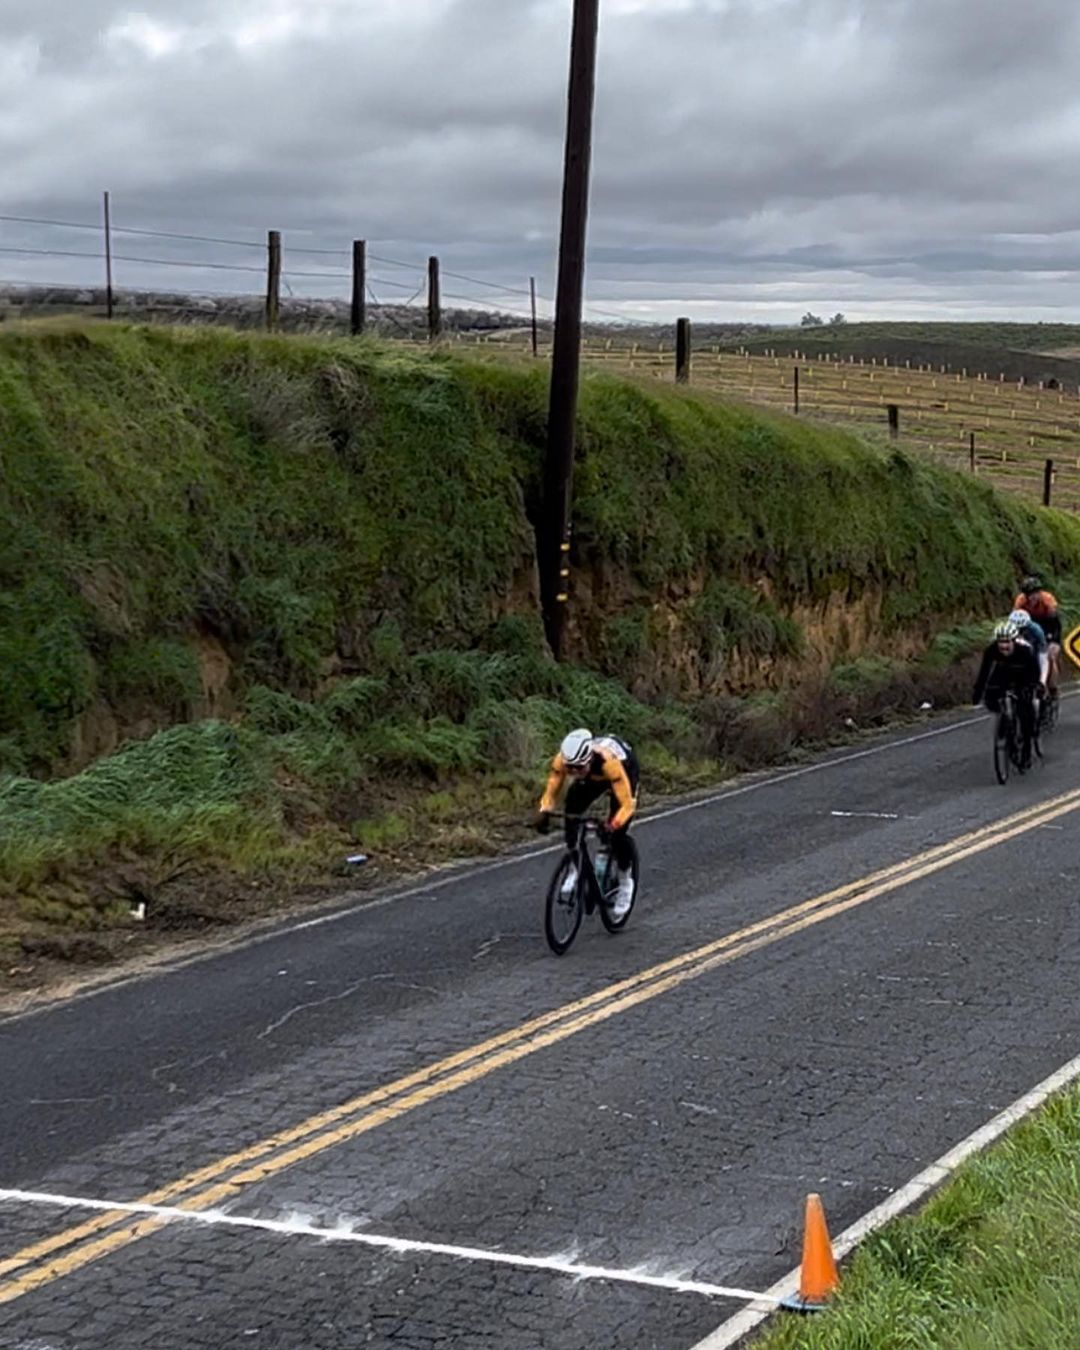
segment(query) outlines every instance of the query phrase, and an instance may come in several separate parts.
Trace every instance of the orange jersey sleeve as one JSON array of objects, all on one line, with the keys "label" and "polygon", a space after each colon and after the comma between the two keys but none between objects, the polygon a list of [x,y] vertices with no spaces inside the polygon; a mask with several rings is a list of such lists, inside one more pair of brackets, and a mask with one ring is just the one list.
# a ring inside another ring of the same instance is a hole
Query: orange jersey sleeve
[{"label": "orange jersey sleeve", "polygon": [[567,775],[565,762],[561,754],[556,755],[552,762],[545,790],[539,808],[540,812],[550,812],[554,811],[560,794],[565,783]]}]

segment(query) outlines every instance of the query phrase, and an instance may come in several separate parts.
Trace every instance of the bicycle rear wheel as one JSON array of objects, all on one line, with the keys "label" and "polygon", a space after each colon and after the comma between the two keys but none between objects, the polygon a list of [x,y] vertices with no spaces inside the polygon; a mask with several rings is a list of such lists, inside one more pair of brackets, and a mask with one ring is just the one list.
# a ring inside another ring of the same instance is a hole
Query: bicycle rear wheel
[{"label": "bicycle rear wheel", "polygon": [[1044,723],[1042,729],[1043,734],[1049,734],[1056,728],[1060,711],[1059,704],[1059,695],[1056,689],[1049,691],[1044,701]]},{"label": "bicycle rear wheel", "polygon": [[568,950],[576,935],[581,923],[583,912],[582,881],[573,855],[568,853],[560,861],[555,871],[548,889],[545,911],[545,933],[548,944],[554,954],[561,955]]},{"label": "bicycle rear wheel", "polygon": [[995,724],[993,748],[995,773],[999,784],[1004,785],[1008,780],[1012,755],[1012,730],[1007,714],[1003,712],[998,714]]},{"label": "bicycle rear wheel", "polygon": [[640,865],[636,844],[632,837],[627,837],[626,842],[631,855],[631,861],[628,869],[618,869],[619,883],[627,874],[632,878],[633,890],[630,903],[625,910],[616,916],[613,908],[618,892],[617,886],[608,888],[600,903],[600,917],[605,928],[611,933],[617,932],[624,928],[631,915],[638,894]]}]

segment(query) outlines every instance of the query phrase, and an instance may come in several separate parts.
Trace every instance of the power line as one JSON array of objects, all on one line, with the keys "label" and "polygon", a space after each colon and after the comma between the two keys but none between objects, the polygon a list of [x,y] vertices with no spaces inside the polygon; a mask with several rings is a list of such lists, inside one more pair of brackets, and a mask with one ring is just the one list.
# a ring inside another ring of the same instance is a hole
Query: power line
[{"label": "power line", "polygon": [[[112,224],[111,233],[196,242],[202,242],[253,249],[265,247],[264,243],[254,241],[225,238],[121,226]],[[9,215],[0,215],[0,221],[16,223],[35,224],[53,227],[89,230],[101,234],[102,228],[100,223],[91,224],[84,222],[77,222]]]},{"label": "power line", "polygon": [[352,274],[343,272],[326,272],[300,271],[289,269],[287,273],[282,273],[294,278],[315,279],[336,280],[349,279]]},{"label": "power line", "polygon": [[[191,307],[184,301],[201,297],[215,297],[227,299],[248,300],[261,305],[262,296],[254,291],[212,289],[200,287],[199,292],[158,292],[133,290],[132,294],[146,296],[158,294],[175,296],[175,303],[136,304],[136,310],[174,309],[181,312]],[[46,280],[6,279],[0,278],[0,287],[9,287],[26,291],[43,290],[70,291],[104,291],[104,285],[80,283],[70,281]]]},{"label": "power line", "polygon": [[0,221],[41,225],[68,228],[93,230],[100,233],[102,229],[100,222],[92,225],[82,222],[73,222],[39,218],[24,217],[13,215],[0,214]]},{"label": "power line", "polygon": [[[475,306],[483,306],[483,302],[474,297],[468,297],[447,292],[443,292],[443,299],[456,300],[463,303]],[[505,313],[515,317],[527,318],[528,316],[512,309],[505,302],[501,309],[496,305],[496,311]]]},{"label": "power line", "polygon": [[[262,273],[266,270],[259,266],[248,265],[215,263],[210,261],[197,261],[140,257],[129,255],[113,254],[113,260],[134,263],[160,266]],[[93,259],[103,262],[105,254],[82,251],[38,249],[8,246],[0,246],[0,252],[8,254],[60,257],[73,257]]]},{"label": "power line", "polygon": [[[511,294],[519,295],[525,297],[531,297],[530,291],[520,288],[511,287],[501,283],[494,283],[469,275],[441,269],[441,275],[469,283]],[[409,263],[402,260],[388,258],[372,253],[368,256],[374,261],[405,269],[426,272],[426,264]]]},{"label": "power line", "polygon": [[370,252],[367,256],[372,260],[386,265],[398,267],[407,270],[412,270],[426,273],[427,269],[426,264],[422,265],[418,264],[410,263],[378,255]]},{"label": "power line", "polygon": [[462,280],[466,282],[520,296],[531,298],[531,291],[507,286],[502,284],[490,282],[463,274],[444,270],[442,275],[456,279]]},{"label": "power line", "polygon": [[[223,236],[203,236],[187,233],[112,225],[112,234],[205,243],[256,250],[266,246],[262,241],[233,239]],[[0,221],[60,228],[81,229],[101,234],[102,224],[6,214],[0,214]],[[475,285],[507,294],[529,297],[529,291],[465,274],[444,270],[443,275]],[[347,250],[302,247],[287,245],[285,251],[289,254],[311,256],[348,257]],[[368,255],[373,261],[407,270],[426,272],[426,264],[413,263],[372,253]],[[57,256],[101,256],[62,250],[33,250],[25,249],[21,252]],[[177,260],[177,266],[195,266],[187,260]],[[163,260],[139,259],[134,261],[159,262]],[[206,263],[206,267],[227,265]],[[293,276],[301,276],[305,274],[292,271]],[[386,283],[397,286],[402,283]],[[17,251],[10,248],[3,251]]]},{"label": "power line", "polygon": [[630,317],[601,309],[586,303],[583,307],[586,312],[615,320],[628,325],[640,324],[644,323],[648,324],[649,321]]},{"label": "power line", "polygon": [[81,251],[69,251],[0,246],[0,252],[12,254],[58,257],[71,257],[88,258],[100,260],[104,260],[104,254]]}]

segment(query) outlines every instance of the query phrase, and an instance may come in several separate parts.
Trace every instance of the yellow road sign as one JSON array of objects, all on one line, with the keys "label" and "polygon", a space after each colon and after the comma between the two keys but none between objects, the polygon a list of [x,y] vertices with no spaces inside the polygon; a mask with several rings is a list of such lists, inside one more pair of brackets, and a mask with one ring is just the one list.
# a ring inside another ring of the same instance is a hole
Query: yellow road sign
[{"label": "yellow road sign", "polygon": [[1063,645],[1066,652],[1073,662],[1080,668],[1080,625],[1065,637]]}]

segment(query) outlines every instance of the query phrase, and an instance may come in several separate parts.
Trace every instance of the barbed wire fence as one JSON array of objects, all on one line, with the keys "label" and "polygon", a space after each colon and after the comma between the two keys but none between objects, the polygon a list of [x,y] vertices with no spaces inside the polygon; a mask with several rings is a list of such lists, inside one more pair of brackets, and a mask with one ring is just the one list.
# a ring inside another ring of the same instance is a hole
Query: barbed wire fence
[{"label": "barbed wire fence", "polygon": [[[412,261],[373,250],[361,239],[345,247],[318,247],[292,240],[304,232],[268,231],[264,239],[113,224],[107,194],[101,223],[0,213],[0,277],[5,257],[32,263],[33,272],[56,260],[77,275],[66,280],[26,277],[0,283],[0,319],[74,313],[145,321],[374,335],[414,343],[463,341],[549,354],[553,305],[530,278],[528,288],[443,266],[438,257]],[[707,346],[694,354],[689,319],[677,321],[674,342],[657,333],[658,325],[588,303],[582,355],[592,366],[644,378],[690,383],[709,393],[782,407],[811,418],[875,428],[886,418],[894,440],[903,405],[904,441],[909,447],[1043,501],[1080,510],[1080,417],[1072,410],[1080,390],[1068,391],[1056,381],[1011,389],[1005,377],[919,365],[866,361],[851,355],[764,352]],[[148,283],[160,268],[193,276],[191,288],[163,290]],[[98,249],[60,246],[93,236],[100,242]],[[943,385],[947,379],[961,385],[951,396]]]},{"label": "barbed wire fence", "polygon": [[[437,257],[412,261],[369,250],[365,240],[353,240],[350,247],[315,247],[292,241],[299,232],[268,231],[264,238],[129,226],[115,222],[105,193],[103,219],[97,222],[0,213],[0,279],[5,258],[31,264],[29,274],[0,281],[0,318],[67,313],[179,322],[219,322],[238,326],[375,333],[412,339],[444,337],[527,328],[537,351],[550,332],[553,306],[530,277],[528,288],[445,267]],[[631,325],[641,321],[588,304],[586,313],[595,322]],[[171,271],[169,286],[155,285],[154,271]],[[192,285],[180,287],[173,280],[177,272],[192,274]],[[75,246],[81,236],[97,236],[98,248]],[[54,272],[76,273],[65,280],[44,271],[55,261]],[[209,256],[190,256],[196,249],[179,250],[179,245],[195,245]],[[226,260],[226,250],[244,251],[233,260]]]}]

